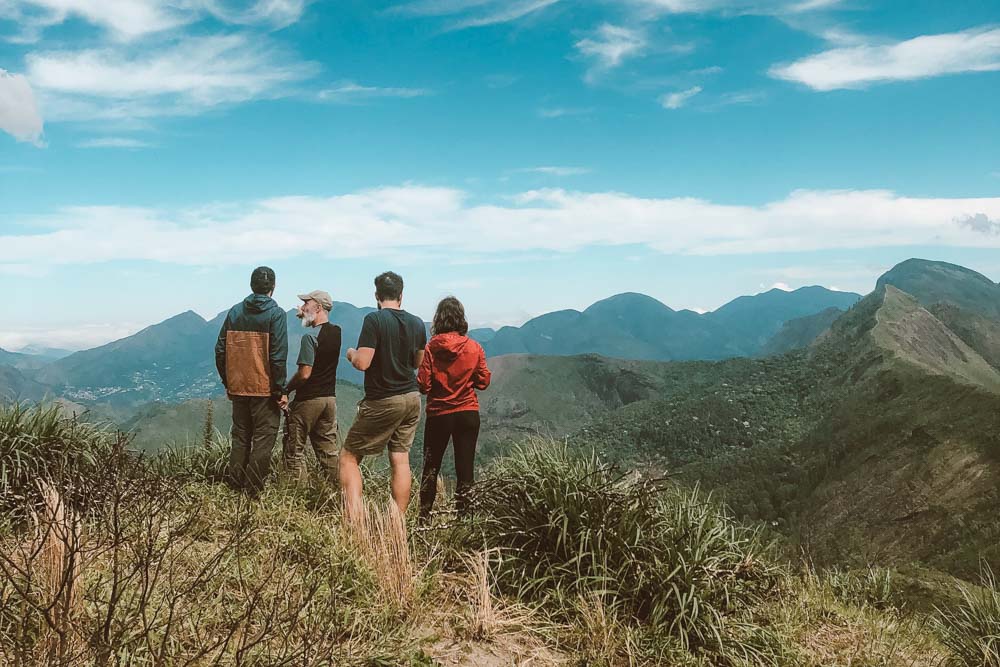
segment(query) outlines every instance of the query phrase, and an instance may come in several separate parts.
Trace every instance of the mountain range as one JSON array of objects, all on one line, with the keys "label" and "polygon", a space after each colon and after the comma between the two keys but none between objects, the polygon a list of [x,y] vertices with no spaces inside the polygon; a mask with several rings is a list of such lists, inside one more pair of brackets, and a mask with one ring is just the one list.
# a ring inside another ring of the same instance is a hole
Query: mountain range
[{"label": "mountain range", "polygon": [[[1000,568],[1000,492],[1000,286],[970,269],[940,262],[909,260],[888,271],[865,298],[816,288],[743,297],[708,315],[673,310],[640,294],[617,295],[585,309],[547,314],[516,328],[475,332],[490,353],[494,384],[481,397],[483,428],[479,450],[483,461],[528,436],[552,437],[595,450],[604,458],[709,488],[743,518],[767,521],[818,562],[918,562],[965,576],[975,576],[981,559]],[[185,313],[130,337],[35,368],[0,365],[0,381],[31,399],[56,394],[116,420],[146,448],[199,439],[206,414],[206,398],[220,394],[211,353],[222,316],[208,322],[193,313]],[[344,329],[346,342],[356,336],[367,309],[337,303],[332,316]],[[338,384],[338,400],[345,425],[361,389],[347,380]],[[228,403],[217,399],[213,402],[215,427],[226,429]],[[291,319],[292,350],[302,327]],[[23,354],[10,359],[24,366]]]},{"label": "mountain range", "polygon": [[[522,326],[473,330],[469,334],[481,342],[490,357],[516,353],[555,355],[597,354],[615,358],[643,360],[719,359],[759,354],[788,321],[832,309],[841,312],[861,298],[857,294],[833,291],[820,287],[808,287],[793,291],[771,290],[755,296],[741,297],[713,312],[675,311],[651,297],[634,293],[620,294],[598,302],[582,312],[569,310],[554,312],[530,320]],[[208,321],[189,310],[118,341],[56,359],[34,355],[5,353],[0,362],[30,373],[30,379],[67,398],[84,403],[101,403],[119,408],[156,400],[179,401],[218,395],[220,389],[212,352],[225,312]],[[342,328],[345,347],[356,342],[365,315],[374,309],[335,302],[330,320]],[[288,310],[289,349],[288,368],[292,374],[303,330],[294,310]],[[340,364],[338,377],[349,382],[361,383],[362,375],[345,362]],[[13,394],[12,382],[2,389]]]}]

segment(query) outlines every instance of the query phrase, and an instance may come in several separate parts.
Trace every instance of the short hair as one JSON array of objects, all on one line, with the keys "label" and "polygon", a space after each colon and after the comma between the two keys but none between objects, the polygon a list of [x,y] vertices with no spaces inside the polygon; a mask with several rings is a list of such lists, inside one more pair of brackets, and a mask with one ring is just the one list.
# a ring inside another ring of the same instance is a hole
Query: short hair
[{"label": "short hair", "polygon": [[251,289],[254,294],[263,295],[271,293],[275,287],[275,274],[273,270],[266,266],[259,266],[252,273],[250,283]]},{"label": "short hair", "polygon": [[455,332],[465,336],[469,328],[463,304],[454,296],[449,296],[439,301],[432,323],[432,334],[439,334]]},{"label": "short hair", "polygon": [[376,290],[376,297],[380,302],[385,301],[397,301],[401,299],[404,285],[402,277],[390,270],[379,275],[375,278],[374,283]]}]

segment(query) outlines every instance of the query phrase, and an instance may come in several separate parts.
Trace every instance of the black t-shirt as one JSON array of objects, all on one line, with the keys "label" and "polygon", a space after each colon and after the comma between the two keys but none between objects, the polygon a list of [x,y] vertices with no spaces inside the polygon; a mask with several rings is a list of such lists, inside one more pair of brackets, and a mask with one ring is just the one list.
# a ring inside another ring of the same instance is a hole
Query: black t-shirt
[{"label": "black t-shirt", "polygon": [[385,308],[368,314],[364,319],[357,348],[374,348],[375,352],[371,365],[365,373],[365,398],[375,400],[417,391],[415,359],[416,353],[423,350],[426,344],[426,333],[424,324],[420,319],[405,311]]},{"label": "black t-shirt", "polygon": [[295,396],[296,401],[335,396],[337,371],[341,347],[341,328],[328,322],[320,326],[318,335],[306,334],[302,338],[297,364],[312,366],[312,374],[296,391]]}]

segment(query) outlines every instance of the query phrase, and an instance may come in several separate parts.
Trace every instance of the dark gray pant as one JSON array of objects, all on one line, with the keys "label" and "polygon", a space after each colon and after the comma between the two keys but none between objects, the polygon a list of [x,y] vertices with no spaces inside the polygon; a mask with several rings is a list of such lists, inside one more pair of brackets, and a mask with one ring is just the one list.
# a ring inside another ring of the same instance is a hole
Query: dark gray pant
[{"label": "dark gray pant", "polygon": [[235,486],[255,495],[259,493],[269,475],[273,449],[275,445],[280,425],[281,411],[274,399],[263,397],[245,397],[237,396],[232,399],[233,412],[232,441],[228,471],[229,479]]}]

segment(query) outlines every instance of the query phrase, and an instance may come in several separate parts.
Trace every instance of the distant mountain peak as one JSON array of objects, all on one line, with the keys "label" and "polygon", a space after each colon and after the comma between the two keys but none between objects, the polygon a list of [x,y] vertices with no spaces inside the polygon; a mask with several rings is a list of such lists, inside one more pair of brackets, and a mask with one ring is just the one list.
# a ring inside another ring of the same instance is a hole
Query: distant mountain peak
[{"label": "distant mountain peak", "polygon": [[911,258],[899,263],[879,278],[878,284],[891,283],[893,279],[908,275],[923,274],[963,278],[997,288],[997,284],[981,273],[960,265],[942,261],[917,258]]},{"label": "distant mountain peak", "polygon": [[891,285],[912,296],[924,306],[929,307],[937,303],[949,303],[970,312],[1000,321],[1000,286],[982,274],[968,268],[945,262],[913,258],[898,264],[879,278],[876,288]]}]

